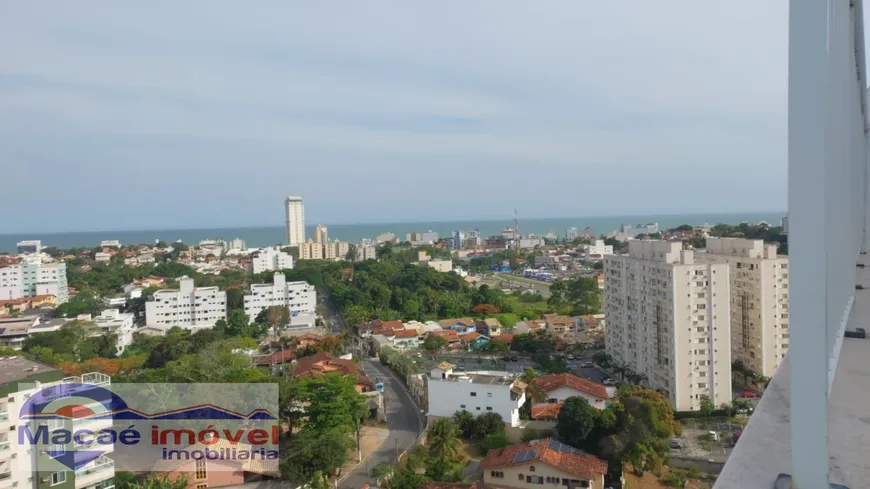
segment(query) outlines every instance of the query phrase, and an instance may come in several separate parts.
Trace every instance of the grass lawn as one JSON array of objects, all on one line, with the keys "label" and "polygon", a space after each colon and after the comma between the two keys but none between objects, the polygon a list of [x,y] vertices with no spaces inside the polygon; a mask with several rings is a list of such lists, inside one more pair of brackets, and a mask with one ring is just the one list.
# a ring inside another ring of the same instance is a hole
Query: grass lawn
[{"label": "grass lawn", "polygon": [[519,318],[538,318],[542,315],[551,313],[566,314],[570,314],[572,309],[570,305],[555,311],[548,305],[546,300],[534,302],[522,302],[519,297],[513,296],[508,296],[507,299],[511,305],[514,314]]}]

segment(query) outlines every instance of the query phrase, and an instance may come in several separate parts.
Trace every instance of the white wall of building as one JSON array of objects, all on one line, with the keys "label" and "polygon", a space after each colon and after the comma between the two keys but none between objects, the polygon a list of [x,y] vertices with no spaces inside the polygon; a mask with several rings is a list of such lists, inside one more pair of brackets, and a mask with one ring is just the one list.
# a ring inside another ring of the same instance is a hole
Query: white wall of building
[{"label": "white wall of building", "polygon": [[[470,376],[458,376],[451,373],[446,374],[447,378],[443,378],[440,370],[434,369],[428,379],[428,390],[427,395],[429,406],[428,416],[449,417],[458,411],[465,410],[476,416],[489,412],[494,412],[500,414],[505,423],[511,426],[519,426],[519,410],[525,401],[525,394],[517,394],[512,391],[510,381],[494,383],[483,383],[473,382]],[[469,375],[475,374],[471,371]]]},{"label": "white wall of building", "polygon": [[[547,399],[547,403],[563,403],[570,397],[581,397],[587,400],[591,406],[601,410],[605,409],[607,399],[592,395],[582,391],[577,390],[567,386],[563,386],[546,393]],[[547,404],[545,403],[537,403],[540,404]]]},{"label": "white wall of building", "polygon": [[44,264],[37,258],[30,260],[24,260],[16,265],[0,268],[0,300],[15,299],[26,297],[32,297],[40,295],[54,295],[57,299],[58,305],[67,302],[69,298],[65,263],[48,263]]},{"label": "white wall of building", "polygon": [[109,309],[102,311],[100,315],[92,319],[95,324],[100,327],[103,333],[113,333],[117,335],[117,353],[120,355],[124,350],[128,346],[133,343],[134,321],[134,314],[130,313],[122,313],[117,309]]},{"label": "white wall of building", "polygon": [[605,330],[605,351],[618,363],[624,363],[635,372],[646,376],[645,384],[654,389],[660,389],[676,410],[698,410],[702,394],[709,396],[717,406],[731,401],[731,356],[730,267],[724,263],[696,263],[693,250],[682,250],[682,243],[653,240],[629,241],[629,256],[608,255],[604,259],[605,281],[604,303],[607,326]]},{"label": "white wall of building", "polygon": [[226,292],[220,290],[216,287],[195,288],[193,279],[183,276],[179,281],[179,289],[165,289],[156,291],[150,300],[146,302],[146,325],[171,327],[175,326],[188,329],[207,328],[212,328],[219,319],[226,319],[227,309]]},{"label": "white wall of building", "polygon": [[253,274],[258,274],[267,271],[272,271],[288,269],[292,269],[294,264],[292,255],[281,251],[279,247],[266,247],[257,252],[252,258],[250,268]]},{"label": "white wall of building", "polygon": [[594,244],[588,245],[585,246],[587,256],[588,255],[609,255],[613,254],[613,247],[608,245],[604,245],[604,240],[595,240]]},{"label": "white wall of building", "polygon": [[283,273],[275,273],[273,284],[252,284],[249,293],[244,296],[244,310],[252,322],[264,309],[273,306],[285,306],[293,313],[314,313],[317,303],[315,287],[307,282],[287,282]]}]

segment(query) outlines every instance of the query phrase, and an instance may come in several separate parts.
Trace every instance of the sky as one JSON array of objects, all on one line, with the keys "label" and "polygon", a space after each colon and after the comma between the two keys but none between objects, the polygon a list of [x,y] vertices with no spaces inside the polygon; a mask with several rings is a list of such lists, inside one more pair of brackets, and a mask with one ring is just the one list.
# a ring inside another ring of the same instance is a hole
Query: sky
[{"label": "sky", "polygon": [[0,207],[6,209],[0,233],[283,225],[283,199],[288,195],[304,196],[307,223],[396,222],[510,217],[516,207],[526,217],[550,217],[778,211],[786,208],[787,2],[748,0],[722,2],[629,0],[618,2],[487,0],[456,2],[260,0],[254,3],[233,0],[125,2],[94,0],[87,2],[54,2],[49,10],[39,2],[5,2],[0,20]]}]

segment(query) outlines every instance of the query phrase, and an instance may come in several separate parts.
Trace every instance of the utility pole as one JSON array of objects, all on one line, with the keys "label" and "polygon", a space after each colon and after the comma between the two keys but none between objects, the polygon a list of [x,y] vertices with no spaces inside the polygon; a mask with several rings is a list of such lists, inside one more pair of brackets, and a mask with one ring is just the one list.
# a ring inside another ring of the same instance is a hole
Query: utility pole
[{"label": "utility pole", "polygon": [[397,465],[400,461],[399,458],[399,441],[397,436],[395,439],[395,445],[396,461]]}]

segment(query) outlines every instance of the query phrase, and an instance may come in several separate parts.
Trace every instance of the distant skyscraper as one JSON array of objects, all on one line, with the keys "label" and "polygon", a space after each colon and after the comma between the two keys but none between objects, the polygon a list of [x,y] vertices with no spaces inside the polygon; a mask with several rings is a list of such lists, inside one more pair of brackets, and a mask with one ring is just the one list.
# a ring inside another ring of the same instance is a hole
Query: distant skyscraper
[{"label": "distant skyscraper", "polygon": [[288,196],[285,201],[287,240],[289,246],[298,246],[305,242],[305,228],[304,205],[301,196]]},{"label": "distant skyscraper", "polygon": [[316,243],[318,243],[325,246],[328,242],[328,229],[326,225],[318,224],[315,229],[315,234],[314,238]]}]

